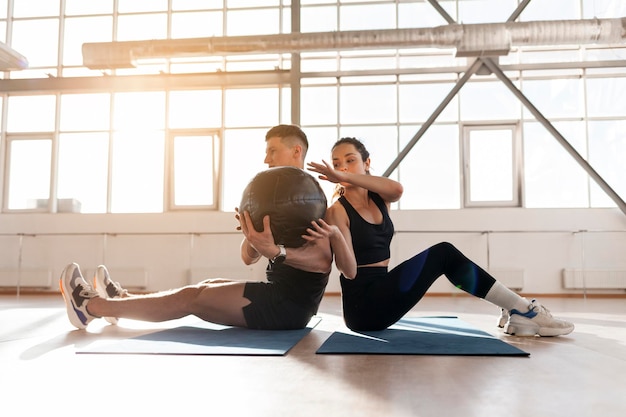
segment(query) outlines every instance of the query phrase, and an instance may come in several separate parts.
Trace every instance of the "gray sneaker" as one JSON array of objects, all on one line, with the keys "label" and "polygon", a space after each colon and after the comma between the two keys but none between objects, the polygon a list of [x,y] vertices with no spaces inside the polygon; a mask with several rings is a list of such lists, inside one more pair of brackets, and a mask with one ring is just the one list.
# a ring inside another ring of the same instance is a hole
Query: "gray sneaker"
[{"label": "gray sneaker", "polygon": [[[99,265],[96,269],[95,275],[93,280],[95,289],[100,297],[108,299],[115,298],[120,298],[124,297],[128,294],[127,290],[123,289],[120,284],[111,280],[108,270],[104,265]],[[114,325],[118,323],[118,318],[114,317],[103,317],[108,322]]]},{"label": "gray sneaker", "polygon": [[65,301],[67,314],[70,321],[73,325],[79,329],[85,329],[90,321],[97,317],[90,314],[87,310],[87,305],[90,299],[99,296],[87,281],[85,281],[82,275],[78,264],[72,263],[67,266],[63,271],[60,278],[59,285],[62,294]]},{"label": "gray sneaker", "polygon": [[533,299],[529,307],[529,311],[525,313],[520,312],[514,309],[510,311],[510,317],[504,328],[504,333],[519,336],[553,336],[566,335],[572,332],[574,328],[573,324],[564,320],[554,318],[551,314],[548,309]]}]

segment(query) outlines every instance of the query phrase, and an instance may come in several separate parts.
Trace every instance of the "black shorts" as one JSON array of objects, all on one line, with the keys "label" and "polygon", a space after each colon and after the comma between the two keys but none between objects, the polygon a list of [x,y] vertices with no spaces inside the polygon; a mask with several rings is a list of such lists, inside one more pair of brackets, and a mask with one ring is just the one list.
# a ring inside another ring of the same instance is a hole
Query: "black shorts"
[{"label": "black shorts", "polygon": [[282,265],[274,271],[267,271],[268,282],[247,282],[244,289],[244,296],[252,302],[243,308],[243,313],[248,327],[253,329],[276,330],[284,330],[301,329],[305,327],[313,316],[317,313],[328,279],[328,274],[311,273],[302,271]]}]

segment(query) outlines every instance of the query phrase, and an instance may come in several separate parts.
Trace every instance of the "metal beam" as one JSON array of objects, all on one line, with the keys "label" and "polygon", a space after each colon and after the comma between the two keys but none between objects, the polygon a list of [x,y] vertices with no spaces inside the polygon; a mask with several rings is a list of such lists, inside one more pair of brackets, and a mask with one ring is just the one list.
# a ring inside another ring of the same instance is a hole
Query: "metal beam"
[{"label": "metal beam", "polygon": [[399,164],[421,138],[428,129],[449,103],[462,87],[483,64],[480,60],[476,59],[461,78],[457,82],[453,88],[417,132],[405,147],[398,155],[383,174],[383,176],[387,177],[396,169]]},{"label": "metal beam", "polygon": [[[471,76],[479,70],[482,65],[482,61],[475,59],[463,76],[444,99],[405,147],[398,155],[383,174],[386,178],[393,172],[408,153],[421,138],[427,130]],[[455,23],[454,19],[442,8],[436,0],[428,0],[431,5],[437,10],[448,23],[453,24]],[[511,22],[516,19],[526,6],[530,0],[526,0],[520,4],[506,22]]]},{"label": "metal beam", "polygon": [[159,90],[171,88],[204,88],[218,86],[265,86],[288,85],[291,81],[291,76],[288,70],[275,70],[271,71],[219,72],[212,73],[168,74],[123,76],[77,77],[59,77],[31,79],[0,79],[0,93],[8,93],[35,92],[40,94],[44,92],[77,92],[100,91],[136,91]]},{"label": "metal beam", "polygon": [[495,63],[490,58],[481,58],[481,60],[511,91],[529,110],[535,117],[557,140],[565,149],[582,167],[608,195],[617,205],[624,214],[626,214],[626,203],[592,167],[543,115],[505,75]]}]

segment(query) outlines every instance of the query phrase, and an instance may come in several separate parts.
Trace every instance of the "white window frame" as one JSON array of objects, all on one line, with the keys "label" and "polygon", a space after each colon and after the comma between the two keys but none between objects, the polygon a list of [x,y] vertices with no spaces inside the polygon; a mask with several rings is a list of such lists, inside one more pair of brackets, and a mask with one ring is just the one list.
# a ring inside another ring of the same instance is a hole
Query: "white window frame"
[{"label": "white window frame", "polygon": [[[2,178],[3,182],[2,205],[2,212],[8,213],[15,212],[13,213],[26,212],[30,213],[35,212],[56,212],[57,203],[56,196],[56,174],[57,143],[53,133],[47,132],[32,134],[7,134],[3,151],[4,157],[4,170]],[[48,140],[52,143],[51,152],[50,180],[48,201],[46,207],[33,208],[9,209],[11,160],[11,143],[21,140]]]},{"label": "white window frame", "polygon": [[[522,199],[522,158],[521,135],[519,124],[512,122],[508,123],[481,124],[465,124],[461,125],[461,140],[462,164],[461,171],[463,176],[462,199],[465,208],[480,207],[521,207]],[[484,131],[487,130],[507,130],[511,132],[512,144],[512,176],[511,180],[512,196],[511,200],[481,201],[476,201],[471,199],[471,171],[470,163],[471,147],[470,136],[473,131]]]},{"label": "white window frame", "polygon": [[[166,168],[166,184],[164,188],[164,194],[166,211],[197,210],[216,210],[219,206],[220,187],[221,145],[222,140],[219,131],[212,129],[195,129],[191,130],[170,130],[167,135]],[[185,136],[205,136],[213,138],[213,185],[213,204],[201,205],[184,205],[176,204],[175,199],[175,174],[175,138]]]}]

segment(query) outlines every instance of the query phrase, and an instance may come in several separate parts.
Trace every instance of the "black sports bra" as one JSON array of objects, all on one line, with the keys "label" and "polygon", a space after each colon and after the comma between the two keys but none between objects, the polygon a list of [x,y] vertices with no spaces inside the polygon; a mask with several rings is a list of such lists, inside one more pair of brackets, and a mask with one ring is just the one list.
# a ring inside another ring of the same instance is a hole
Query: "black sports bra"
[{"label": "black sports bra", "polygon": [[394,232],[394,226],[389,216],[387,208],[382,198],[377,194],[372,192],[368,192],[368,196],[372,199],[381,212],[383,217],[382,223],[378,224],[373,224],[365,221],[343,195],[338,200],[343,206],[347,212],[350,223],[350,228],[357,265],[366,265],[376,263],[390,258],[390,245]]}]

